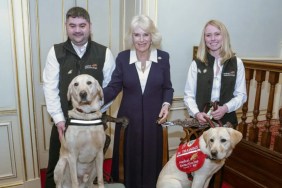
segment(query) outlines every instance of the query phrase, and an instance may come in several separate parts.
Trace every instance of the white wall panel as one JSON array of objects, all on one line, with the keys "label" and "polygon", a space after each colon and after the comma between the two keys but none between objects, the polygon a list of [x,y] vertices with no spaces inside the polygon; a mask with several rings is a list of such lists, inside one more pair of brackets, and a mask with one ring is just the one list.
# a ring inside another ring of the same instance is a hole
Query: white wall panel
[{"label": "white wall panel", "polygon": [[110,9],[109,11],[110,3],[109,5],[110,1],[109,0],[106,0],[102,1],[89,1],[88,8],[89,13],[91,18],[92,26],[92,40],[93,40],[106,46],[109,46],[110,37],[110,25],[111,21],[110,16]]},{"label": "white wall panel", "polygon": [[0,100],[0,149],[1,153],[0,162],[0,187],[10,187],[25,186],[25,182],[29,182],[39,187],[40,182],[38,178],[38,169],[34,121],[33,110],[31,62],[30,44],[29,15],[28,0],[15,1],[9,0],[0,1],[0,14],[2,23],[0,29],[0,47],[1,51],[0,72],[1,87]]},{"label": "white wall panel", "polygon": [[34,37],[38,36],[38,49],[34,50],[39,50],[40,56],[39,62],[35,62],[41,64],[41,68],[40,72],[42,72],[45,64],[46,59],[48,52],[52,46],[56,43],[59,43],[65,39],[65,33],[64,20],[65,14],[62,12],[65,8],[61,6],[66,5],[61,2],[62,1],[53,0],[49,0],[47,1],[38,1],[36,5],[39,7],[34,6],[31,12],[31,14],[32,14],[36,13],[36,9],[37,9],[37,13],[36,17],[31,17],[31,21],[33,26],[37,26],[38,27],[33,29],[38,29],[38,33],[35,33],[37,34],[32,37]]},{"label": "white wall panel", "polygon": [[4,123],[0,123],[0,143],[6,143],[4,144],[0,144],[0,167],[1,165],[0,172],[0,179],[5,179],[13,177],[16,177],[16,171],[15,166],[16,166],[14,146],[15,145],[14,143],[12,131],[12,126],[11,122],[2,122]]},{"label": "white wall panel", "polygon": [[15,109],[16,107],[15,86],[15,78],[13,69],[14,63],[13,65],[12,50],[12,42],[11,27],[9,7],[9,1],[7,0],[3,0],[1,1],[0,2],[0,18],[1,16],[0,35],[0,58],[1,56],[0,65],[0,79],[1,83],[0,86],[1,96],[5,96],[4,97],[0,97],[0,112],[1,110],[2,109]]},{"label": "white wall panel", "polygon": [[24,184],[24,170],[22,148],[22,141],[19,128],[18,127],[18,123],[16,114],[12,113],[8,113],[5,116],[0,114],[0,171],[0,187],[6,187],[11,184],[15,185],[16,184]]}]

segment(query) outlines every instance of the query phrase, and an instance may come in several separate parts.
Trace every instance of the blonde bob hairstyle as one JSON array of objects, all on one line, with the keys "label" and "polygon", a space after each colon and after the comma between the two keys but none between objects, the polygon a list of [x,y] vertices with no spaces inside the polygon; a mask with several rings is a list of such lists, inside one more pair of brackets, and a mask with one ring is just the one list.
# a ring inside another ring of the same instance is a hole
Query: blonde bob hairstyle
[{"label": "blonde bob hairstyle", "polygon": [[159,48],[161,43],[162,38],[160,33],[158,31],[153,21],[148,16],[144,15],[136,15],[138,16],[134,16],[132,20],[128,31],[125,38],[126,46],[127,50],[128,49],[134,48],[132,35],[133,35],[134,30],[139,27],[140,28],[151,35],[152,41],[150,48]]},{"label": "blonde bob hairstyle", "polygon": [[223,38],[222,46],[221,46],[220,50],[221,64],[222,64],[227,60],[234,56],[234,54],[231,48],[229,33],[228,33],[227,29],[223,23],[217,20],[211,20],[206,23],[204,28],[202,32],[201,38],[197,53],[197,59],[206,64],[208,63],[207,57],[207,53],[209,53],[209,50],[206,45],[205,40],[205,31],[207,26],[210,25],[214,26],[214,27],[218,28]]}]

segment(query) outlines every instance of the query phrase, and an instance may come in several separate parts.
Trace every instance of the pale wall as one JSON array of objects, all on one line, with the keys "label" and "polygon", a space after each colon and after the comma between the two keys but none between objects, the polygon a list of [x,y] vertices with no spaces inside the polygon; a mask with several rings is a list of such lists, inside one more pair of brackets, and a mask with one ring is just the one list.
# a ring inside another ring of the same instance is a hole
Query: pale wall
[{"label": "pale wall", "polygon": [[158,27],[163,36],[162,48],[170,53],[171,57],[171,64],[172,80],[175,91],[175,96],[183,96],[184,85],[185,85],[187,71],[192,59],[192,47],[199,44],[202,30],[206,22],[211,19],[217,19],[225,23],[230,35],[232,47],[239,57],[279,57],[281,48],[282,36],[282,1],[274,0],[267,1],[263,0],[238,0],[234,1],[228,0],[174,0],[159,0],[157,9],[158,11],[158,20],[157,18]]}]

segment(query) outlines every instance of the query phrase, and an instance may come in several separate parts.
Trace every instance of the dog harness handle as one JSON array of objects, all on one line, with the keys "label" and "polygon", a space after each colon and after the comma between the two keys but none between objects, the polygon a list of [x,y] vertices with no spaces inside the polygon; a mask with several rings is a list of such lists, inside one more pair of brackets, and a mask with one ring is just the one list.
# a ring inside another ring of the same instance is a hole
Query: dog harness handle
[{"label": "dog harness handle", "polygon": [[[216,102],[210,102],[206,104],[204,108],[204,112],[206,113],[211,109],[209,108],[213,108],[213,110],[217,110],[218,108],[218,101],[214,101]],[[206,121],[209,123],[210,127],[214,128],[215,126],[213,122],[210,118],[205,117]],[[221,121],[219,120],[214,120],[218,123],[219,127],[222,127],[223,125]]]}]

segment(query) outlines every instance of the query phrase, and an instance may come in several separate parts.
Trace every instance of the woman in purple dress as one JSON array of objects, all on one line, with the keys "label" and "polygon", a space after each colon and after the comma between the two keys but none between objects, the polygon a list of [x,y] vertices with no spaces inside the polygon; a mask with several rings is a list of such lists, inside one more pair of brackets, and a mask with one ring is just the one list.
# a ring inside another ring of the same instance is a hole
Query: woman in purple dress
[{"label": "woman in purple dress", "polygon": [[[152,20],[148,16],[140,15],[133,17],[127,37],[127,41],[129,45],[129,49],[119,53],[116,59],[116,67],[112,75],[111,81],[104,90],[104,98],[106,103],[112,100],[122,91],[123,95],[118,113],[118,117],[125,116],[130,120],[129,124],[125,132],[124,154],[125,186],[128,188],[155,188],[157,179],[162,167],[162,160],[163,150],[162,145],[163,141],[162,132],[162,127],[155,121],[160,118],[159,123],[164,122],[168,116],[169,108],[173,98],[173,91],[170,75],[170,71],[169,54],[158,49],[161,41],[161,36],[158,32]],[[116,126],[113,153],[112,176],[114,180],[118,180],[118,172],[119,166],[118,161],[120,126]]]}]

